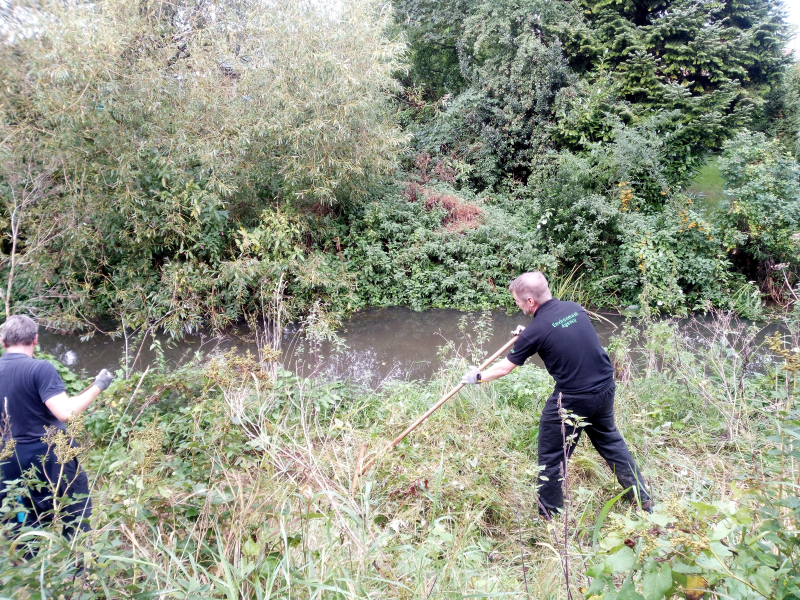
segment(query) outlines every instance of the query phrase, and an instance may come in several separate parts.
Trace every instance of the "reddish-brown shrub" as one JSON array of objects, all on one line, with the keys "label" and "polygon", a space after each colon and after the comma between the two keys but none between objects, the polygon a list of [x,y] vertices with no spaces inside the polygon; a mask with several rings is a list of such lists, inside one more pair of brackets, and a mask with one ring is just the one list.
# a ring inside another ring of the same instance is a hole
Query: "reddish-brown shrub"
[{"label": "reddish-brown shrub", "polygon": [[455,180],[455,170],[452,166],[447,164],[443,161],[438,161],[435,166],[433,172],[436,177],[441,181],[449,183],[453,183]]},{"label": "reddish-brown shrub", "polygon": [[427,191],[425,195],[425,206],[428,211],[438,206],[445,209],[446,213],[443,223],[445,230],[453,232],[460,232],[469,229],[474,229],[480,225],[483,212],[481,208],[477,206],[464,201],[457,197],[439,193],[432,191]]}]

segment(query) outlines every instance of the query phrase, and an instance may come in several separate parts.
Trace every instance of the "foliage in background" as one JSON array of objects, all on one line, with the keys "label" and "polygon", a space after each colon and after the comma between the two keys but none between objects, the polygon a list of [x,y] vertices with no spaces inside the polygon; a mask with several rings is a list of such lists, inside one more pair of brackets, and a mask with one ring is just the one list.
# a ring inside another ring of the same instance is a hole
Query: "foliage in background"
[{"label": "foliage in background", "polygon": [[[358,285],[354,296],[364,306],[408,305],[418,310],[433,307],[504,307],[514,310],[506,284],[521,272],[540,268],[550,278],[553,289],[560,289],[564,281],[588,305],[621,308],[634,304],[645,310],[679,314],[715,306],[733,310],[752,318],[759,314],[758,290],[732,269],[716,225],[696,209],[692,198],[667,186],[653,147],[659,144],[657,137],[630,131],[611,146],[611,151],[579,156],[567,151],[550,157],[550,163],[537,180],[514,194],[497,193],[472,196],[417,171],[416,176],[424,183],[407,186],[421,197],[393,196],[368,204],[352,217],[350,241],[342,254]],[[451,211],[423,200],[438,195],[472,203],[483,212],[482,218],[455,233],[447,224]],[[646,198],[657,194],[660,206],[656,209]]]},{"label": "foliage in background", "polygon": [[[502,289],[524,269],[543,268],[555,279],[572,281],[587,302],[618,308],[628,304],[677,313],[715,305],[754,316],[752,280],[780,304],[795,301],[791,268],[779,293],[770,271],[738,260],[757,246],[732,254],[746,228],[710,213],[699,214],[682,191],[703,161],[746,125],[776,134],[787,148],[796,137],[797,85],[782,48],[787,32],[780,7],[772,0],[725,2],[655,0],[634,4],[586,1],[400,0],[394,12],[379,0],[353,0],[329,11],[312,2],[235,3],[212,9],[203,3],[151,4],[144,10],[115,0],[95,6],[13,3],[4,9],[6,43],[0,49],[2,75],[0,139],[0,267],[4,312],[29,312],[51,327],[96,333],[101,317],[115,324],[111,333],[133,339],[160,328],[176,335],[206,327],[218,330],[261,312],[262,291],[280,287],[290,319],[324,310],[337,318],[365,304],[463,307],[508,306]],[[791,203],[781,202],[769,218],[795,236]],[[752,184],[748,206],[773,202],[768,189]],[[778,264],[794,264],[764,238]]]},{"label": "foliage in background", "polygon": [[744,131],[726,144],[719,163],[724,182],[724,191],[727,199],[721,218],[724,243],[742,269],[762,281],[762,289],[778,301],[785,301],[784,296],[794,294],[793,287],[800,276],[800,165],[777,140],[768,140],[764,134]]},{"label": "foliage in background", "polygon": [[[708,3],[695,0],[656,0],[633,3],[582,1],[551,4],[537,0],[456,0],[445,2],[403,0],[397,4],[396,27],[408,35],[410,68],[397,76],[405,86],[398,103],[401,123],[413,135],[412,146],[418,154],[406,164],[409,181],[419,178],[419,157],[430,163],[431,178],[448,185],[464,196],[497,197],[523,237],[536,233],[531,262],[554,259],[558,274],[581,268],[582,284],[599,304],[635,303],[678,312],[711,304],[754,313],[753,291],[744,278],[755,280],[768,289],[765,274],[743,268],[721,236],[730,226],[711,212],[701,216],[681,193],[706,159],[745,126],[776,132],[788,148],[796,141],[796,67],[783,49],[789,32],[781,5],[771,0]],[[782,204],[770,218],[792,220]],[[662,241],[642,242],[648,232]],[[547,234],[532,230],[543,225],[548,220]],[[767,193],[758,202],[770,202]],[[473,276],[473,288],[482,287]],[[777,298],[783,304],[794,297]]]},{"label": "foliage in background", "polygon": [[[402,79],[417,100],[409,102],[417,147],[432,153],[451,154],[474,167],[473,183],[481,188],[507,184],[508,180],[523,181],[535,170],[542,151],[549,148],[581,150],[614,140],[621,125],[634,125],[658,116],[664,141],[665,168],[673,183],[686,182],[708,150],[716,149],[741,126],[747,124],[763,103],[763,96],[777,88],[788,59],[783,51],[788,33],[780,7],[768,0],[743,3],[664,0],[635,3],[582,2],[548,3],[537,0],[433,2],[410,0],[398,2],[396,22],[409,35],[411,68]],[[438,110],[428,108],[443,96],[450,99]]]},{"label": "foliage in background", "polygon": [[794,155],[795,159],[800,159],[800,63],[796,62],[787,68],[783,74],[779,85],[774,87],[767,96],[765,106],[760,119],[752,128],[765,133],[768,137],[779,139],[785,148]]},{"label": "foliage in background", "polygon": [[[383,35],[389,13],[381,3],[353,0],[334,14],[303,2],[229,3],[219,7],[191,2],[136,4],[112,1],[95,5],[15,2],[3,8],[4,40],[0,52],[2,79],[10,83],[0,93],[0,193],[3,199],[3,269],[13,310],[32,312],[51,325],[64,328],[83,327],[91,317],[110,316],[134,322],[157,322],[173,333],[196,329],[200,323],[220,327],[254,308],[254,292],[282,271],[299,310],[310,287],[340,295],[344,281],[328,286],[333,255],[317,251],[332,242],[322,233],[331,214],[358,203],[368,190],[394,169],[397,149],[406,139],[388,115],[388,93],[398,85],[391,75],[399,67],[404,45]],[[265,226],[277,231],[277,237],[258,247],[253,243]],[[290,223],[280,216],[300,209],[304,214]]]}]

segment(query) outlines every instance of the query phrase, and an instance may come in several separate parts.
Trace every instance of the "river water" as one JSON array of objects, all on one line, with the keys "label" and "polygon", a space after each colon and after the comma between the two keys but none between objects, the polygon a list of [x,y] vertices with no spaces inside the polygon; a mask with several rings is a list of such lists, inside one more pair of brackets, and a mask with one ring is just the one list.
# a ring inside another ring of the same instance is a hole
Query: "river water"
[{"label": "river water", "polygon": [[[285,367],[302,375],[321,375],[329,379],[356,379],[374,387],[387,379],[419,380],[429,378],[445,366],[444,348],[451,357],[454,350],[465,356],[477,348],[477,356],[488,356],[510,339],[511,332],[516,326],[528,324],[530,318],[519,312],[511,315],[501,310],[478,313],[466,313],[454,310],[430,310],[418,312],[402,307],[362,310],[347,321],[338,333],[341,344],[324,343],[316,348],[291,325],[285,329],[282,344]],[[44,331],[40,335],[40,347],[77,371],[91,376],[103,368],[116,371],[124,361],[124,340],[98,335],[83,343],[78,335],[59,335]],[[233,330],[220,337],[206,335],[188,336],[178,342],[160,338],[160,345],[167,365],[173,367],[187,362],[199,352],[204,356],[236,348],[240,352],[257,352],[256,345],[246,331]],[[624,316],[604,314],[593,323],[604,346],[626,321]],[[156,363],[158,358],[148,339],[134,367],[139,370]],[[770,324],[762,333],[760,338],[779,328]],[[131,361],[137,352],[134,348],[129,353]]]}]

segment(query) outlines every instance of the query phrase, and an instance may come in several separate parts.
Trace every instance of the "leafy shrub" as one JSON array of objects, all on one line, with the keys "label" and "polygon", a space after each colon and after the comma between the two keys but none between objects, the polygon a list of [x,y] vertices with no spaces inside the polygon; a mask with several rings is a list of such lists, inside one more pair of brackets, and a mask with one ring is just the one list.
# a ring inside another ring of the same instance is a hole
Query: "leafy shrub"
[{"label": "leafy shrub", "polygon": [[[686,598],[700,598],[708,590],[734,598],[796,598],[800,593],[800,571],[792,559],[797,551],[797,540],[783,525],[785,519],[795,521],[800,515],[800,505],[794,500],[781,496],[767,484],[757,489],[740,492],[738,498],[708,502],[698,500],[671,498],[658,505],[652,515],[637,518],[616,514],[598,542],[598,559],[586,572],[594,579],[585,594],[595,600],[618,598],[654,600],[669,599],[682,592]],[[616,588],[615,575],[624,579],[620,589]]]},{"label": "leafy shrub", "polygon": [[[0,93],[3,110],[0,156],[0,223],[4,239],[14,240],[24,269],[17,269],[9,301],[16,311],[30,311],[67,330],[97,316],[109,316],[153,323],[169,314],[169,330],[176,334],[206,321],[216,327],[242,315],[259,285],[236,244],[240,228],[257,228],[264,208],[301,208],[318,214],[357,202],[396,167],[397,150],[407,138],[395,125],[389,110],[388,92],[398,87],[391,75],[400,65],[404,44],[383,35],[390,14],[372,0],[352,0],[332,14],[305,2],[228,3],[224,8],[155,2],[142,9],[117,0],[96,7],[50,2],[7,14],[0,59],[3,79],[17,82]],[[3,244],[2,274],[9,277],[11,244]],[[36,36],[29,35],[29,18],[41,23]]]},{"label": "leafy shrub", "polygon": [[[723,240],[735,263],[750,276],[758,276],[764,290],[768,292],[778,301],[787,293],[781,272],[786,270],[793,279],[787,281],[791,286],[800,274],[800,166],[776,140],[768,140],[764,134],[744,131],[726,145],[719,162],[724,182],[725,203],[721,221]],[[775,273],[776,264],[783,264]]]},{"label": "leafy shrub", "polygon": [[[730,271],[729,264],[715,227],[693,208],[693,199],[682,194],[674,194],[661,212],[634,211],[626,213],[623,220],[619,261],[619,278],[610,280],[618,283],[620,290],[627,290],[629,299],[644,307],[650,307],[656,311],[679,312],[686,310],[705,310],[710,306],[744,309],[744,305],[738,306],[731,295],[745,282]],[[635,299],[630,292],[639,292]]]},{"label": "leafy shrub", "polygon": [[388,198],[366,206],[352,225],[350,246],[343,251],[350,271],[357,274],[357,294],[363,304],[369,306],[407,305],[419,310],[430,307],[450,307],[469,308],[513,305],[505,287],[509,280],[521,272],[538,268],[554,267],[553,258],[540,251],[540,237],[537,231],[526,231],[519,217],[514,217],[482,198],[471,201],[483,210],[484,222],[474,228],[457,232],[447,229],[448,211],[436,203],[427,209],[424,202],[408,202],[402,199]]}]

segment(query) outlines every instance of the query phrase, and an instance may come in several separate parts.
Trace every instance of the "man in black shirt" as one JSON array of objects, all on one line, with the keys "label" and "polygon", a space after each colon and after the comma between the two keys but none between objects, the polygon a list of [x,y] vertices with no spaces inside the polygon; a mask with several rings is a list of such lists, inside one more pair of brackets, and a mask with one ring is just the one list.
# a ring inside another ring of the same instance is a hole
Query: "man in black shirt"
[{"label": "man in black shirt", "polygon": [[0,424],[4,432],[0,451],[13,448],[13,453],[0,463],[0,505],[6,493],[6,482],[22,478],[23,473],[34,467],[40,480],[48,484],[49,489],[29,489],[23,503],[32,518],[32,524],[40,525],[50,521],[55,506],[53,498],[83,496],[62,509],[62,514],[65,525],[64,534],[70,538],[76,525],[86,530],[91,510],[87,477],[75,458],[60,462],[52,447],[42,440],[51,430],[65,430],[65,423],[71,415],[81,412],[111,383],[112,375],[104,369],[97,377],[93,385],[77,396],[68,397],[64,383],[53,365],[46,361],[32,358],[39,338],[36,323],[28,317],[15,315],[8,318],[0,333],[0,340],[5,351],[0,360]]},{"label": "man in black shirt", "polygon": [[538,442],[540,473],[539,510],[546,517],[563,507],[562,475],[566,467],[564,463],[564,439],[562,433],[562,417],[559,413],[559,396],[562,409],[583,418],[587,426],[566,425],[566,437],[574,436],[567,449],[567,457],[571,456],[581,432],[585,430],[595,448],[607,462],[623,487],[637,493],[644,509],[651,510],[651,503],[641,475],[614,421],[614,370],[584,309],[576,303],[564,302],[552,297],[547,281],[541,272],[524,273],[510,284],[509,289],[518,305],[526,315],[534,315],[531,324],[517,329],[519,337],[507,358],[482,373],[473,367],[461,382],[469,384],[487,382],[505,376],[537,352],[557,384],[541,414]]}]

